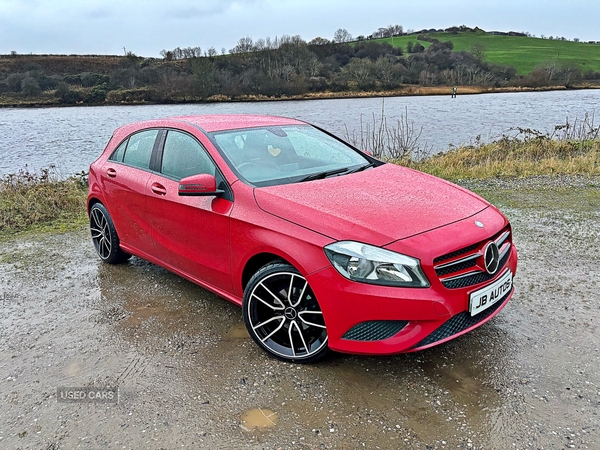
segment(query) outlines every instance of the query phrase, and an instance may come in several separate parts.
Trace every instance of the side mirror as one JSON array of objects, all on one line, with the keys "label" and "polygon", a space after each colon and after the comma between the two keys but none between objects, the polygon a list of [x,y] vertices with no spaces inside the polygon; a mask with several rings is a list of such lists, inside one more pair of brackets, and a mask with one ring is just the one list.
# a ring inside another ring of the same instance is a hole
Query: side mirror
[{"label": "side mirror", "polygon": [[178,194],[180,196],[217,196],[223,194],[225,191],[216,189],[216,180],[214,176],[209,174],[197,174],[181,179],[179,183]]}]

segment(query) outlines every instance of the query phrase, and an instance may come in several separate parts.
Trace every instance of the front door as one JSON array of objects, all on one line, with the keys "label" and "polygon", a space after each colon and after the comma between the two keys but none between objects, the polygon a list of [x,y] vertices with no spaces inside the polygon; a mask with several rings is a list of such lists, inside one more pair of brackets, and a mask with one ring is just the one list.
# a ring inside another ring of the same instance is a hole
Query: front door
[{"label": "front door", "polygon": [[169,129],[165,141],[160,172],[152,174],[147,182],[147,207],[152,220],[152,234],[155,244],[158,258],[174,268],[220,289],[231,291],[232,287],[230,264],[229,216],[233,205],[231,201],[215,196],[178,196],[179,179],[195,174],[208,173],[214,176],[216,172],[216,166],[200,143],[189,134]]}]

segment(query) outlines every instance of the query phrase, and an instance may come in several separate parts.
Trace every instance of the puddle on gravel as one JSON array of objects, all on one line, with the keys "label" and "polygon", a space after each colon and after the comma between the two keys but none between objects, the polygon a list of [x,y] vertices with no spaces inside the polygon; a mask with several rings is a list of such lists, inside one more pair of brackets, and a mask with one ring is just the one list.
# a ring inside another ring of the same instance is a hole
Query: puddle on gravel
[{"label": "puddle on gravel", "polygon": [[240,323],[228,329],[225,334],[224,339],[228,340],[249,339],[250,337],[244,323]]},{"label": "puddle on gravel", "polygon": [[256,408],[246,411],[241,418],[241,428],[246,431],[251,431],[257,429],[262,429],[274,427],[277,423],[277,413],[276,413],[269,409]]}]

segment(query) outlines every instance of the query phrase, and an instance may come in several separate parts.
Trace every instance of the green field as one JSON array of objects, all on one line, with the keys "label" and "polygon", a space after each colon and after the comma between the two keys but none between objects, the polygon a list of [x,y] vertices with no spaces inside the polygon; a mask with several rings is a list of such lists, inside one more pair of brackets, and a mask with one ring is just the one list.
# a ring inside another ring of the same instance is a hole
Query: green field
[{"label": "green field", "polygon": [[[561,63],[573,62],[584,72],[591,70],[600,73],[600,44],[592,44],[518,36],[508,36],[496,35],[480,32],[461,32],[454,34],[444,32],[430,34],[430,36],[444,42],[453,41],[455,51],[468,51],[476,44],[482,44],[484,48],[485,59],[487,62],[513,66],[522,75],[529,73],[540,63],[551,60],[557,60]],[[419,42],[427,48],[431,43],[417,40],[415,35],[381,39],[376,41],[390,43],[395,47],[402,46],[405,51],[408,41]]]}]

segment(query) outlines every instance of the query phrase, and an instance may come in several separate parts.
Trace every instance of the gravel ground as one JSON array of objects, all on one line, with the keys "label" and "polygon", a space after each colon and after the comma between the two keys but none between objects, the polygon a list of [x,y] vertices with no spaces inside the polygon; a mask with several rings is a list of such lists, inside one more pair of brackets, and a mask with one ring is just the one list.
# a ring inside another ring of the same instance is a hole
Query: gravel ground
[{"label": "gravel ground", "polygon": [[[544,449],[571,448],[600,449],[600,340],[598,332],[600,313],[600,193],[598,179],[570,177],[463,183],[496,202],[511,219],[520,256],[514,298],[497,317],[474,332],[421,353],[381,358],[334,354],[318,364],[303,367],[271,360],[247,337],[239,308],[166,271],[136,258],[118,267],[99,263],[85,230],[65,234],[28,236],[0,243],[0,298],[3,313],[0,319],[0,448],[273,448]],[[58,403],[57,387],[118,386],[119,404]]]}]

